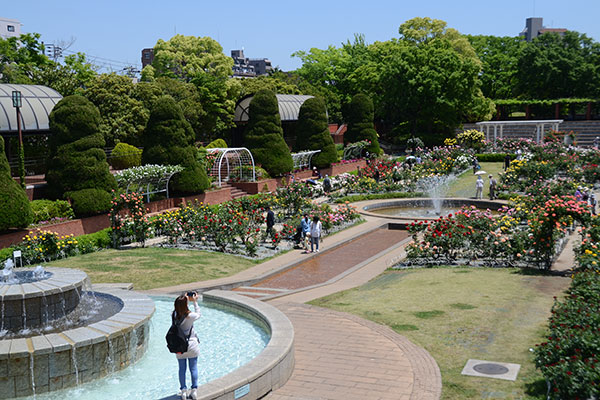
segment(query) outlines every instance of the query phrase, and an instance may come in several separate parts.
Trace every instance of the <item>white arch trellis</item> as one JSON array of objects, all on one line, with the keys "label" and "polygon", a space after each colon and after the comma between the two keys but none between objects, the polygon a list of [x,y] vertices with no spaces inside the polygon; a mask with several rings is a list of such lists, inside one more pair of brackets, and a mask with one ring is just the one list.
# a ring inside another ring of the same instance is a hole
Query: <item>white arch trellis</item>
[{"label": "white arch trellis", "polygon": [[296,153],[291,153],[292,157],[294,166],[294,170],[303,169],[301,168],[310,167],[311,160],[314,155],[321,152],[321,150],[315,150],[311,151],[304,151]]},{"label": "white arch trellis", "polygon": [[[144,172],[144,167],[136,167],[122,171],[123,177],[116,176],[118,182],[121,187],[125,186],[126,193],[134,192],[146,197],[147,201],[150,202],[150,195],[152,194],[165,192],[168,199],[169,197],[169,192],[168,188],[169,182],[173,175],[183,170],[182,166],[160,166],[159,168]],[[127,173],[131,171],[133,174]]]},{"label": "white arch trellis", "polygon": [[206,149],[209,154],[218,154],[209,170],[207,171],[208,175],[218,178],[217,182],[220,188],[223,182],[227,181],[232,178],[238,179],[242,181],[255,181],[256,177],[254,160],[250,151],[246,148],[213,148]]},{"label": "white arch trellis", "polygon": [[342,158],[345,160],[357,158],[360,158],[366,146],[364,144],[360,143],[355,143],[347,146],[344,149]]}]

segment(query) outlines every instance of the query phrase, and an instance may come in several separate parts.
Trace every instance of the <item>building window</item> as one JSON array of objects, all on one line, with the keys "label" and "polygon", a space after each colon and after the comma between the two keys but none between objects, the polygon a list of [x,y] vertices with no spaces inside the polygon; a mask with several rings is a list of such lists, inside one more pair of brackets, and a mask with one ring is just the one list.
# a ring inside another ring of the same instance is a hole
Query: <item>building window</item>
[{"label": "building window", "polygon": [[7,25],[7,30],[10,32],[15,32],[15,26],[11,25]]}]

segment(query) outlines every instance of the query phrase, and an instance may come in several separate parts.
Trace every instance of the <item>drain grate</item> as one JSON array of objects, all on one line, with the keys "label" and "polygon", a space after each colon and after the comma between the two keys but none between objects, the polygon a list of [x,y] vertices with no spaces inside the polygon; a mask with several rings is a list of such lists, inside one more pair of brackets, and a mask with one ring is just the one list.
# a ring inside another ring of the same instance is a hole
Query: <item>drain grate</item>
[{"label": "drain grate", "polygon": [[509,369],[502,365],[494,363],[484,363],[473,366],[473,369],[477,372],[488,375],[499,375],[508,373]]}]

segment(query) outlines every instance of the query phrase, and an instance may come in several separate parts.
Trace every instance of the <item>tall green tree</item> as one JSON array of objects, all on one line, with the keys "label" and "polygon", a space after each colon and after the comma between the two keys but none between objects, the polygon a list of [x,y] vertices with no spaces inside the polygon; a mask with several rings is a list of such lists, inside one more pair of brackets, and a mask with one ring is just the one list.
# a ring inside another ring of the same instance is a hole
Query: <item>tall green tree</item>
[{"label": "tall green tree", "polygon": [[0,38],[0,82],[4,83],[25,84],[29,84],[33,83],[33,77],[36,70],[42,67],[52,65],[52,62],[43,53],[44,47],[39,34],[34,33],[32,34],[23,34],[18,37],[10,37],[6,39]]},{"label": "tall green tree", "polygon": [[6,156],[4,144],[4,140],[0,135],[0,203],[3,205],[0,208],[0,232],[12,228],[25,228],[32,222],[33,216],[29,200],[23,188],[12,178],[9,164]]},{"label": "tall green tree", "polygon": [[596,98],[600,97],[600,43],[595,42],[584,34],[572,31],[568,31],[562,36],[547,32],[524,46],[519,56],[516,78],[517,82],[516,89],[518,95],[525,98],[542,99],[554,99],[572,97],[589,97]]},{"label": "tall green tree", "polygon": [[193,83],[196,87],[202,106],[203,113],[202,123],[198,126],[201,130],[198,139],[208,141],[225,135],[228,129],[233,126],[233,114],[236,102],[239,96],[241,86],[237,79],[231,78],[233,62],[231,58],[224,55],[223,50],[219,43],[210,37],[201,37],[176,35],[167,41],[159,40],[154,48],[154,60],[151,66],[147,66],[142,72],[143,81],[152,81],[163,76]]},{"label": "tall green tree", "polygon": [[172,191],[182,194],[191,194],[200,193],[211,187],[205,170],[197,160],[196,155],[197,151],[194,145],[195,134],[190,124],[186,121],[180,108],[171,96],[162,96],[154,103],[143,137],[143,143],[142,164],[180,165],[185,169],[172,177],[169,184]]},{"label": "tall green tree", "polygon": [[328,128],[328,122],[324,99],[314,97],[306,100],[300,108],[296,132],[295,150],[299,151],[306,150],[320,150],[321,152],[313,156],[311,160],[312,164],[320,168],[324,168],[329,166],[338,160],[336,148]]},{"label": "tall green tree", "polygon": [[367,95],[361,93],[354,96],[348,108],[346,119],[348,122],[348,128],[344,136],[345,143],[352,143],[364,140],[372,142],[366,149],[372,154],[379,154],[381,150],[379,145],[377,132],[374,128],[374,112],[373,103]]},{"label": "tall green tree", "polygon": [[105,140],[99,129],[101,119],[98,109],[88,100],[84,97],[79,95],[72,95],[64,98],[56,104],[49,117],[52,136],[50,147],[50,154],[46,173],[47,193],[51,198],[68,198],[72,200],[75,213],[79,215],[86,215],[106,211],[110,208],[110,191],[116,188],[116,182],[109,169],[104,150]]},{"label": "tall green tree", "polygon": [[114,147],[117,143],[122,142],[137,146],[141,145],[141,137],[149,116],[149,111],[140,100],[134,98],[135,85],[130,78],[112,73],[99,75],[93,79],[83,94],[88,99],[99,109],[101,117],[99,128],[105,139],[107,146]]},{"label": "tall green tree", "polygon": [[291,171],[293,167],[293,163],[290,151],[284,140],[277,99],[274,93],[269,90],[262,90],[254,95],[249,107],[249,120],[245,131],[244,144],[251,152],[256,163],[261,165],[271,176],[279,176]]}]

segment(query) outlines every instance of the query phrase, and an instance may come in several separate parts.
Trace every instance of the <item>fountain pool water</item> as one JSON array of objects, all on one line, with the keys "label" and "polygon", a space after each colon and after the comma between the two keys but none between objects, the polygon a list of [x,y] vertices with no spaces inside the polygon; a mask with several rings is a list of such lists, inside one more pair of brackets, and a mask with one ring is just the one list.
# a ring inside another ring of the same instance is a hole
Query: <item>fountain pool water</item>
[{"label": "fountain pool water", "polygon": [[490,214],[497,214],[497,210],[502,207],[504,203],[485,200],[465,199],[436,199],[423,198],[419,199],[405,199],[385,201],[367,205],[363,207],[362,212],[367,215],[383,217],[400,220],[411,221],[416,219],[423,220],[434,220],[442,216],[446,216],[451,213],[455,213],[465,206],[474,206],[479,209],[484,210],[489,210]]},{"label": "fountain pool water", "polygon": [[[157,310],[151,320],[151,330],[146,354],[135,364],[124,370],[113,373],[106,377],[74,388],[38,395],[36,399],[53,399],[74,398],[97,399],[122,399],[158,399],[175,395],[179,386],[177,375],[177,362],[175,356],[168,351],[164,337],[170,325],[170,317],[173,307],[173,298],[153,298]],[[194,324],[199,338],[201,354],[198,360],[199,378],[199,386],[226,374],[250,361],[262,351],[269,340],[269,336],[264,329],[245,318],[215,308],[203,306],[200,302],[202,317]],[[187,377],[189,387],[189,371]]]}]

